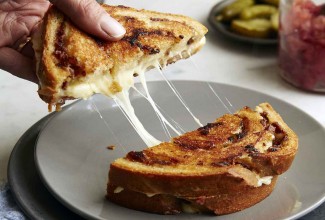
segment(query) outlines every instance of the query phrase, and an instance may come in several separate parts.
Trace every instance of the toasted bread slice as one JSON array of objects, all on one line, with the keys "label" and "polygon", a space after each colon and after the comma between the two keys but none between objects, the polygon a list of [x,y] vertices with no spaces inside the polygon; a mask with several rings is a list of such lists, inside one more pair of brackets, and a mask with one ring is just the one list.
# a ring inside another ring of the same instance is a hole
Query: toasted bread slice
[{"label": "toasted bread slice", "polygon": [[274,190],[277,179],[276,175],[272,180],[270,184],[259,187],[253,187],[243,188],[238,191],[234,191],[227,194],[220,194],[213,196],[183,197],[177,197],[172,195],[162,194],[146,194],[120,188],[114,185],[108,184],[107,189],[107,198],[111,201],[122,206],[132,209],[148,212],[162,214],[177,214],[182,212],[189,213],[196,213],[211,212],[217,215],[223,215],[243,210],[256,204],[265,199]]},{"label": "toasted bread slice", "polygon": [[69,19],[53,6],[49,10],[43,23],[43,30],[33,36],[33,46],[36,53],[37,73],[39,80],[39,95],[46,102],[50,104],[63,104],[66,99],[87,98],[96,93],[102,93],[109,95],[119,92],[124,88],[128,89],[133,83],[133,76],[159,65],[163,67],[180,59],[186,58],[195,53],[204,45],[207,29],[197,21],[185,16],[134,9],[123,6],[114,6],[102,5],[106,11],[126,28],[126,34],[122,40],[115,42],[106,42],[93,37],[81,31],[72,24]]},{"label": "toasted bread slice", "polygon": [[[235,192],[248,192],[254,188],[259,188],[265,184],[272,184],[272,179],[286,171],[290,166],[298,149],[298,139],[296,135],[268,103],[263,103],[256,107],[256,111],[246,107],[232,115],[227,114],[217,119],[214,123],[210,123],[196,130],[175,138],[170,143],[163,143],[154,147],[138,152],[129,152],[126,157],[118,159],[110,165],[108,189],[111,186],[117,186],[127,190],[150,195],[169,195],[179,198],[213,197],[223,195],[231,195]],[[108,193],[109,200],[112,194]]]}]

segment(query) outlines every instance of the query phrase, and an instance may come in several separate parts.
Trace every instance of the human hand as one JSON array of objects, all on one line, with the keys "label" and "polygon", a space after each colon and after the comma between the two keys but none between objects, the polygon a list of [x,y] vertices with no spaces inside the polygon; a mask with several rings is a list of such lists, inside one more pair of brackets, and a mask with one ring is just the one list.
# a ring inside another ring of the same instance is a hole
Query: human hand
[{"label": "human hand", "polygon": [[[0,68],[18,77],[34,82],[38,81],[35,73],[35,69],[33,65],[33,61],[34,53],[31,44],[27,43],[22,49],[20,45],[26,42],[28,38],[36,29],[50,6],[50,2],[46,0],[0,0]],[[125,33],[125,29],[114,19],[108,15],[104,9],[94,0],[51,0],[51,2],[69,17],[80,28],[87,32],[103,39],[113,41],[121,39]]]}]

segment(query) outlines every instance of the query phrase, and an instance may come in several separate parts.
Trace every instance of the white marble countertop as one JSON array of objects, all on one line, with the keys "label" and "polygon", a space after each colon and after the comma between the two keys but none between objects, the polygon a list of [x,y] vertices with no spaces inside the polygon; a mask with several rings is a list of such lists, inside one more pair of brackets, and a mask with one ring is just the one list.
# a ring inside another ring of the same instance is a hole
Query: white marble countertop
[{"label": "white marble countertop", "polygon": [[[207,44],[201,52],[192,58],[199,68],[195,68],[193,62],[189,60],[180,62],[170,66],[176,74],[168,74],[168,79],[207,80],[240,86],[262,92],[279,98],[301,109],[316,119],[321,124],[325,127],[325,95],[303,92],[289,85],[280,78],[277,63],[277,50],[276,46],[266,48],[242,44],[229,41],[219,36],[207,22],[207,17],[210,10],[218,1],[206,0],[180,0],[176,1],[164,0],[158,0],[154,1],[148,0],[137,1],[131,0],[109,0],[110,4],[122,4],[140,8],[152,9],[154,10],[188,15],[198,20],[206,25],[209,29],[209,33],[207,37]],[[37,94],[37,85],[14,77],[0,69],[0,104],[1,108],[0,115],[0,179],[6,179],[6,168],[9,156],[12,149],[19,138],[28,128],[47,114],[47,105],[40,100]],[[153,80],[160,79],[156,76],[150,75],[148,79]]]}]

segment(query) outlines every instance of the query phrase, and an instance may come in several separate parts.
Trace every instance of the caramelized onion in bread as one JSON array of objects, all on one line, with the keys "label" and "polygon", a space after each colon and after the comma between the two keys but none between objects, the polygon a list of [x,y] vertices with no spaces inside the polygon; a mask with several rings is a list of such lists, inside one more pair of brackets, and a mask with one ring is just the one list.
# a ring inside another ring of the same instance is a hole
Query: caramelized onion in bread
[{"label": "caramelized onion in bread", "polygon": [[[110,167],[107,191],[107,198],[120,205],[139,210],[164,214],[171,214],[183,211],[183,204],[188,205],[198,211],[209,211],[219,214],[231,213],[251,206],[266,198],[273,190],[277,177],[288,170],[294,158],[298,148],[298,139],[296,135],[268,103],[258,105],[255,110],[245,107],[234,114],[227,114],[206,125],[196,130],[174,138],[170,141],[138,152],[129,152],[124,158],[120,158],[113,162]],[[114,193],[115,187],[121,187],[119,193]],[[127,194],[135,195],[126,199]],[[138,197],[142,204],[135,202]]]},{"label": "caramelized onion in bread", "polygon": [[49,10],[46,15],[41,30],[33,36],[33,46],[36,54],[37,74],[39,81],[39,95],[43,100],[51,105],[61,105],[66,99],[87,98],[96,93],[101,93],[110,96],[129,88],[133,85],[133,76],[157,66],[163,67],[180,59],[184,59],[200,50],[204,43],[207,30],[202,24],[190,18],[185,16],[135,9],[123,6],[115,6],[101,5],[106,11],[126,28],[126,34],[122,40],[115,42],[102,41],[81,31],[65,16],[53,6]]}]

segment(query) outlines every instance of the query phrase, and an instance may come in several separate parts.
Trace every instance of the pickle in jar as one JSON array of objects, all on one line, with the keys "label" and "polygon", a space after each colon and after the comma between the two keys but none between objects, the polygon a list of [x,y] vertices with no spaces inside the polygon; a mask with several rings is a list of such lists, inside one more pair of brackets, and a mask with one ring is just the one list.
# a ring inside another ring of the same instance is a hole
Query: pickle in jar
[{"label": "pickle in jar", "polygon": [[254,0],[236,0],[236,1],[228,5],[221,11],[219,15],[215,16],[218,21],[230,21],[239,15],[242,11],[243,10],[248,7],[254,5]]},{"label": "pickle in jar", "polygon": [[272,25],[270,19],[257,18],[256,19],[246,20],[233,20],[231,24],[231,30],[236,33],[244,36],[256,38],[267,38],[271,35],[272,31]]},{"label": "pickle in jar", "polygon": [[277,8],[274,6],[263,4],[258,4],[260,5],[256,5],[248,7],[243,10],[242,11],[239,16],[240,19],[244,20],[248,20],[258,18],[269,18],[274,14],[278,12]]}]

